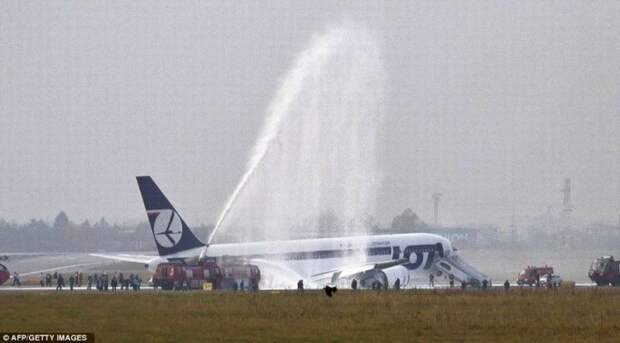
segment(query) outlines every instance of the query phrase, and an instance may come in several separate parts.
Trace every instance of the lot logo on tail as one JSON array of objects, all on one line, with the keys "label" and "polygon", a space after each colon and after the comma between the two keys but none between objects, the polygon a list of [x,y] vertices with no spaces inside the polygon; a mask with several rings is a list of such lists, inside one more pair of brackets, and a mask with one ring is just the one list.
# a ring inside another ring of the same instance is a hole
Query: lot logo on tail
[{"label": "lot logo on tail", "polygon": [[167,248],[171,248],[177,245],[181,240],[183,232],[183,228],[181,220],[177,213],[171,209],[162,209],[148,214],[154,217],[152,220],[152,227],[155,239],[160,246]]}]

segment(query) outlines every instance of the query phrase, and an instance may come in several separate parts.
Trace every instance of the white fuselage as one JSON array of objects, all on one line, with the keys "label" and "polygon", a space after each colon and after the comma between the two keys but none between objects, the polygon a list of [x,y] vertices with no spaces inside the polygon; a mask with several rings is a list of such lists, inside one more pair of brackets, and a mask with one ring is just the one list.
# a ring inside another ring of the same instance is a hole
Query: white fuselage
[{"label": "white fuselage", "polygon": [[[442,236],[424,233],[411,233],[409,234],[399,234],[329,238],[245,243],[215,244],[210,245],[206,251],[206,256],[218,258],[228,257],[235,258],[244,258],[254,262],[261,261],[280,267],[281,271],[298,273],[296,277],[309,278],[341,268],[356,265],[406,259],[408,262],[404,264],[410,272],[429,271],[434,260],[439,256],[449,256],[453,251],[450,241]],[[200,255],[202,248],[196,248],[178,254],[163,256],[165,258],[195,257]]]}]

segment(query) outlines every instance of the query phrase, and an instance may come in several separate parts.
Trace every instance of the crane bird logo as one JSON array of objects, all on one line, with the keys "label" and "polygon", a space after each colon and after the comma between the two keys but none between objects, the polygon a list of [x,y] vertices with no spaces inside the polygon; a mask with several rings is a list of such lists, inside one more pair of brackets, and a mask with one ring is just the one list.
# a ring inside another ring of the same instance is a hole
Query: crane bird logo
[{"label": "crane bird logo", "polygon": [[181,237],[183,232],[181,219],[176,212],[170,209],[159,210],[153,225],[153,230],[154,236],[158,244],[163,247],[168,248],[174,247],[176,245],[181,241]]}]

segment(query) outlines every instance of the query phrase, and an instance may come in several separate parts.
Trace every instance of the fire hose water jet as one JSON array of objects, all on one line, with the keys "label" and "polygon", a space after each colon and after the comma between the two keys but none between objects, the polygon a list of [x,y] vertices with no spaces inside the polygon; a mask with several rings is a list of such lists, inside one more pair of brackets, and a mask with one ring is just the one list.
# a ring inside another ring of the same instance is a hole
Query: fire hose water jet
[{"label": "fire hose water jet", "polygon": [[293,66],[282,81],[274,99],[268,109],[264,126],[258,138],[240,181],[232,193],[207,240],[209,244],[221,228],[242,230],[244,238],[283,240],[293,237],[315,238],[336,231],[340,234],[361,235],[366,233],[365,221],[375,213],[376,193],[381,181],[381,173],[377,161],[376,135],[383,118],[384,73],[377,43],[364,27],[348,22],[313,37],[309,47],[298,56]]}]

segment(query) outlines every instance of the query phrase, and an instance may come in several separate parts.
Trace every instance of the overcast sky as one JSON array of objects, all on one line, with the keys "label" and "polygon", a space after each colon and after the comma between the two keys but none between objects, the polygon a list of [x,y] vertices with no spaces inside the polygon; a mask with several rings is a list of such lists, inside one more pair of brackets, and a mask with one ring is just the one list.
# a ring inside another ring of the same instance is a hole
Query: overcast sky
[{"label": "overcast sky", "polygon": [[504,223],[514,216],[536,215],[560,206],[563,177],[572,177],[575,215],[584,219],[617,222],[620,206],[620,1],[445,2],[273,1],[172,2],[104,1],[4,1],[0,3],[0,218],[22,221],[35,217],[51,220],[60,209],[77,221],[105,217],[112,221],[145,220],[134,176],[151,174],[190,224],[214,222],[241,175],[275,93],[298,53],[308,46],[312,36],[343,20],[352,20],[371,31],[380,43],[386,74],[385,123],[378,139],[384,178],[376,217],[385,222],[408,206],[427,221],[432,221],[432,192],[442,192],[441,219],[444,224]]}]

